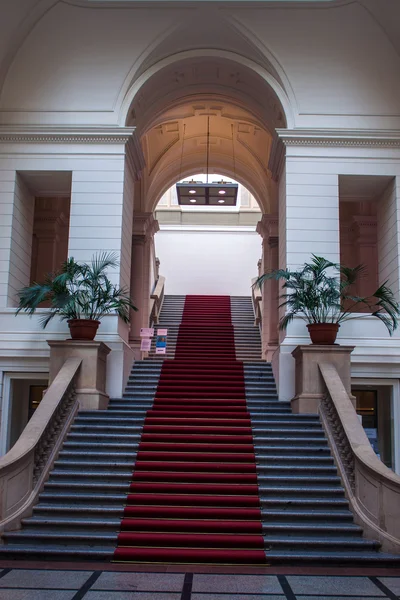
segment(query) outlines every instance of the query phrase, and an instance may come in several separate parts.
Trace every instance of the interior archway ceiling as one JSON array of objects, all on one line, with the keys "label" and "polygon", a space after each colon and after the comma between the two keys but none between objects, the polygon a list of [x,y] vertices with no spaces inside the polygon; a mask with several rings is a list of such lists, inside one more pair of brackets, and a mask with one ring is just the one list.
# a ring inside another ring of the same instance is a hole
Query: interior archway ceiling
[{"label": "interior archway ceiling", "polygon": [[128,125],[135,125],[141,139],[147,167],[142,184],[147,210],[151,210],[168,187],[190,172],[206,172],[207,120],[210,119],[210,172],[220,172],[236,179],[245,185],[257,199],[263,212],[269,212],[271,208],[271,182],[268,165],[273,135],[276,128],[285,126],[285,116],[279,101],[272,89],[261,77],[249,69],[226,59],[208,59],[186,60],[162,70],[145,83],[135,98],[128,117]]},{"label": "interior archway ceiling", "polygon": [[272,134],[277,127],[286,127],[284,112],[276,95],[267,83],[253,71],[246,67],[225,59],[187,59],[163,69],[144,84],[134,101],[128,119],[128,125],[135,124],[140,136],[161,119],[166,107],[179,105],[191,98],[201,95],[211,97],[215,95],[221,96],[230,102],[242,107],[253,114]]},{"label": "interior archway ceiling", "polygon": [[[272,142],[272,135],[253,114],[216,96],[212,100],[199,97],[194,101],[172,107],[159,116],[153,126],[142,135],[142,143],[146,161],[146,173],[143,181],[149,205],[148,210],[152,209],[167,188],[190,172],[206,172],[207,154],[207,145],[209,150],[209,174],[220,172],[230,176],[244,184],[258,200],[263,210],[269,212],[270,176],[267,166]],[[209,122],[209,138],[206,137]]]}]

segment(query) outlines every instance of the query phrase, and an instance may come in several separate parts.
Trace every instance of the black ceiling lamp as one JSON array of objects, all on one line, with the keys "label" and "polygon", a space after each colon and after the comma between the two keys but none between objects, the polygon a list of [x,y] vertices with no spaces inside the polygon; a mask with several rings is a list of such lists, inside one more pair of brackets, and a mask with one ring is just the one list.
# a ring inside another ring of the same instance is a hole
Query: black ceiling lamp
[{"label": "black ceiling lamp", "polygon": [[[206,183],[199,181],[191,180],[176,184],[177,195],[179,205],[184,206],[215,206],[219,207],[232,206],[236,206],[237,202],[238,187],[238,183],[229,183],[224,181],[209,183],[209,175],[210,127],[210,118],[208,115],[207,122],[207,144],[206,167]],[[234,170],[235,168],[234,142],[233,135],[233,124],[232,127],[232,142]],[[184,125],[183,133],[181,163],[182,167],[183,150],[185,130]]]}]

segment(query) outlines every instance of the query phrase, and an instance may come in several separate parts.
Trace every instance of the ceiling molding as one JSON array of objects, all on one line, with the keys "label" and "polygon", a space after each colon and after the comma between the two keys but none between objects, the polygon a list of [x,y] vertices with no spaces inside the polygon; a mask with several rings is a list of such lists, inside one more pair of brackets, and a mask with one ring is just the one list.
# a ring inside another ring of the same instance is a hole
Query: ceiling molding
[{"label": "ceiling molding", "polygon": [[370,147],[393,148],[400,148],[400,130],[389,131],[385,130],[341,130],[328,129],[324,130],[300,129],[276,129],[277,134],[285,146],[312,146],[335,147],[339,146],[350,147]]},{"label": "ceiling molding", "polygon": [[124,144],[128,142],[135,131],[136,127],[79,127],[75,128],[65,127],[16,127],[0,126],[0,143],[69,143],[90,144],[95,143],[116,144]]}]

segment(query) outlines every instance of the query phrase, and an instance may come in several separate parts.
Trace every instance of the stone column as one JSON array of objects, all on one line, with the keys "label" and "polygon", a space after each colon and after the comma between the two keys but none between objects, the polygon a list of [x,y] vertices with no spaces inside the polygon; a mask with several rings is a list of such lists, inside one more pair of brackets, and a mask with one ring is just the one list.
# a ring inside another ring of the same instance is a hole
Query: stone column
[{"label": "stone column", "polygon": [[[278,309],[279,283],[274,280],[264,282],[262,291],[263,299],[262,330],[262,345],[263,357],[269,362],[278,346],[279,341],[278,337]],[[257,231],[262,238],[262,268],[264,273],[269,272],[278,268],[279,261],[278,248],[278,215],[263,215],[262,219],[257,225]]]},{"label": "stone column", "polygon": [[157,220],[155,220],[152,213],[133,213],[133,220],[132,251],[131,274],[131,282],[130,291],[132,300],[139,311],[131,311],[130,334],[129,338],[131,346],[134,350],[136,358],[140,358],[140,328],[149,326],[149,317],[150,289],[153,283],[150,280],[150,275],[151,247],[154,235],[159,229]]}]

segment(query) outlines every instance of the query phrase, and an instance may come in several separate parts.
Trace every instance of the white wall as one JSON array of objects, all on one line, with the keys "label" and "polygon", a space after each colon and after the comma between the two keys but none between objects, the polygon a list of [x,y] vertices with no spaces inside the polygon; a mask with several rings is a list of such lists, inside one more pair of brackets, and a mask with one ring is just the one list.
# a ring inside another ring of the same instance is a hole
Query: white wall
[{"label": "white wall", "polygon": [[388,280],[390,287],[398,296],[399,292],[399,220],[397,204],[397,197],[396,178],[389,185],[378,202],[378,261],[379,283],[381,284]]},{"label": "white wall", "polygon": [[[115,251],[121,261],[121,267],[110,271],[110,278],[118,285],[128,277],[126,250],[131,251],[126,243],[131,225],[129,202],[134,202],[127,190],[124,195],[125,143],[124,137],[116,139],[111,133],[110,142],[106,131],[103,141],[92,140],[81,143],[79,135],[73,142],[68,137],[66,142],[0,143],[0,371],[9,370],[9,362],[14,359],[18,361],[17,371],[24,371],[30,365],[32,360],[47,366],[49,351],[46,339],[66,339],[68,335],[66,323],[56,318],[44,332],[38,324],[39,314],[30,319],[26,314],[15,315],[15,310],[7,307],[8,273],[10,269],[10,282],[13,281],[14,258],[21,260],[20,255],[19,227],[24,223],[24,244],[31,244],[32,232],[26,224],[28,207],[32,206],[33,219],[33,200],[18,179],[18,172],[72,172],[71,208],[70,229],[68,254],[78,260],[89,261],[93,254],[100,251]],[[125,365],[134,361],[127,344],[128,330],[114,314],[102,320],[97,339],[106,343],[114,352],[107,365],[107,392],[113,397],[120,396],[126,381]],[[28,283],[30,273],[26,270],[27,280],[23,281],[23,271],[19,281],[14,285],[20,287]],[[11,253],[16,241],[14,255]]]},{"label": "white wall", "polygon": [[16,292],[29,283],[31,259],[31,252],[34,206],[34,200],[19,174],[13,169],[4,164],[0,164],[0,306],[16,306]]},{"label": "white wall", "polygon": [[[369,175],[400,177],[400,150],[396,148],[371,148],[358,146],[344,148],[326,147],[322,148],[288,144],[286,163],[286,195],[287,199],[286,248],[286,258],[288,266],[302,265],[314,252],[335,261],[339,261],[339,232],[338,181],[340,175]],[[342,345],[355,346],[352,356],[352,368],[363,368],[371,377],[378,376],[385,365],[398,379],[398,365],[400,361],[400,330],[390,337],[382,322],[367,315],[363,320],[352,320],[341,325],[337,340]],[[399,236],[394,233],[397,227],[395,214],[398,203],[398,188],[393,184],[378,202],[380,211],[393,221],[391,226],[382,217],[380,259],[382,272],[390,273],[392,267],[395,286],[399,247]],[[279,350],[279,372],[286,374],[279,381],[279,395],[282,400],[292,399],[294,393],[294,362],[291,353],[298,344],[309,344],[309,338],[305,323],[296,318],[288,328]],[[392,250],[386,267],[383,249],[386,239]]]},{"label": "white wall", "polygon": [[25,184],[18,172],[16,175],[14,201],[12,220],[11,245],[10,250],[10,269],[8,291],[8,306],[14,306],[18,303],[17,292],[23,287],[29,285],[30,281],[32,241],[34,212],[34,197]]},{"label": "white wall", "polygon": [[122,225],[121,256],[120,279],[120,285],[128,290],[130,289],[131,271],[132,236],[133,213],[134,197],[134,175],[130,167],[127,158],[125,161],[125,170],[123,196]]},{"label": "white wall", "polygon": [[251,296],[251,279],[257,275],[257,263],[261,255],[261,239],[258,234],[253,231],[215,231],[162,229],[155,236],[156,255],[160,258],[160,273],[166,277],[166,293],[179,295],[192,294],[213,294],[247,296]]},{"label": "white wall", "polygon": [[[89,261],[94,254],[101,252],[115,252],[120,260],[121,256],[121,245],[123,214],[124,169],[124,155],[122,146],[121,156],[114,156],[106,161],[94,157],[84,164],[76,164],[72,177],[70,225],[68,255],[82,261]],[[120,285],[120,272],[122,265],[109,271],[109,277],[115,284]]]},{"label": "white wall", "polygon": [[324,172],[324,167],[321,163],[318,173],[305,162],[299,161],[298,157],[288,156],[286,164],[286,261],[287,267],[296,269],[309,260],[311,254],[322,256],[334,262],[339,262],[340,258],[339,225],[339,201],[338,176],[329,172]]}]

